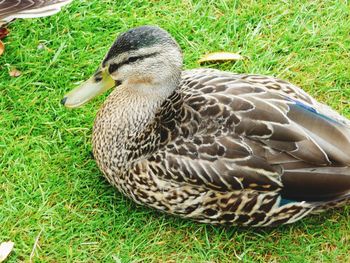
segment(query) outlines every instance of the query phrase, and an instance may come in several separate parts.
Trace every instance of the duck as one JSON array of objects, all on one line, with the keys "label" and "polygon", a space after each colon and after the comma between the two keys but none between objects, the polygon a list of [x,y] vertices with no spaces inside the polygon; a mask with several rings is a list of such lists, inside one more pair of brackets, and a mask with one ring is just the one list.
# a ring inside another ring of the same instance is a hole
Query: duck
[{"label": "duck", "polygon": [[54,14],[60,11],[61,7],[70,3],[73,0],[4,0],[0,2],[0,28],[3,27],[13,20],[17,18],[33,18],[53,15]]},{"label": "duck", "polygon": [[175,39],[165,30],[157,26],[146,25],[130,29],[117,37],[92,77],[65,95],[61,102],[67,108],[78,108],[106,90],[113,89],[97,113],[92,131],[92,149],[98,166],[109,183],[135,202],[177,216],[215,225],[232,225],[266,227],[293,223],[309,215],[319,213],[327,209],[348,205],[350,198],[350,121],[327,106],[318,102],[300,88],[288,82],[274,77],[252,74],[239,74],[207,68],[183,70],[183,57],[181,49]]}]

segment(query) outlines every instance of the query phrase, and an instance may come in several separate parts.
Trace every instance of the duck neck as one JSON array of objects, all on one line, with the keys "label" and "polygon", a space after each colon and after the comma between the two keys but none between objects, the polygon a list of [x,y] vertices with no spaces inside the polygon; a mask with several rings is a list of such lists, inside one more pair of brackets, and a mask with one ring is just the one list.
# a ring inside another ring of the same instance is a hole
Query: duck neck
[{"label": "duck neck", "polygon": [[[152,146],[157,143],[157,134],[146,134],[145,130],[147,126],[151,125],[157,111],[170,94],[157,94],[150,92],[146,89],[133,88],[128,86],[120,86],[113,91],[108,98],[97,115],[94,126],[93,133],[93,148],[95,158],[101,170],[106,173],[115,174],[123,173],[129,169],[133,162],[139,159],[142,155],[141,149],[145,148],[149,149],[148,145]],[[153,87],[153,91],[157,88]]]}]

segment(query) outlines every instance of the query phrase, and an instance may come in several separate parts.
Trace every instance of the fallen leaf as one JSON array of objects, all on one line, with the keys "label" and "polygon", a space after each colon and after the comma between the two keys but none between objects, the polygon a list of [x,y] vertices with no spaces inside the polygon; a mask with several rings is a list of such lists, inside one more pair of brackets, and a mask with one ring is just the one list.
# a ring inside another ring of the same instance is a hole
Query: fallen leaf
[{"label": "fallen leaf", "polygon": [[201,64],[209,62],[219,62],[234,61],[243,60],[244,58],[244,57],[238,54],[229,52],[213,52],[215,53],[210,53],[206,55],[199,60],[198,59],[199,64]]},{"label": "fallen leaf", "polygon": [[0,39],[0,57],[2,55],[5,49],[5,47],[2,41]]},{"label": "fallen leaf", "polygon": [[8,257],[12,250],[14,246],[14,243],[10,241],[8,242],[4,242],[0,244],[0,262],[2,262]]},{"label": "fallen leaf", "polygon": [[9,30],[6,28],[0,28],[0,40],[4,38],[9,34]]},{"label": "fallen leaf", "polygon": [[11,71],[10,69],[9,75],[12,77],[18,77],[22,74],[21,71],[20,71],[15,68],[14,67]]}]

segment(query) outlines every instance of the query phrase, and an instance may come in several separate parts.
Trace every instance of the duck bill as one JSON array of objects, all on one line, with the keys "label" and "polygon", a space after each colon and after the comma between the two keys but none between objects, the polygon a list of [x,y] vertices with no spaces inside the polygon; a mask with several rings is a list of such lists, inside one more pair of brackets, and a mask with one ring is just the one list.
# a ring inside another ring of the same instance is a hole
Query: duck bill
[{"label": "duck bill", "polygon": [[74,89],[65,95],[61,102],[65,107],[70,108],[75,108],[79,107],[83,105],[95,97],[103,93],[109,89],[115,86],[115,82],[109,74],[107,69],[102,69],[97,71],[92,77],[83,83],[78,87]]}]

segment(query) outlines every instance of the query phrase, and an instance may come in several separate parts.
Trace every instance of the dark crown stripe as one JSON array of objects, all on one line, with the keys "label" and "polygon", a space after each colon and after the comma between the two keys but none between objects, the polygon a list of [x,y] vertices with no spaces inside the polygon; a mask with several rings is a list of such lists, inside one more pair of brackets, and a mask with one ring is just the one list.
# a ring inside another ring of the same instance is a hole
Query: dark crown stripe
[{"label": "dark crown stripe", "polygon": [[169,33],[162,29],[156,26],[143,26],[135,28],[130,30],[119,35],[108,52],[102,64],[104,66],[112,58],[116,57],[123,53],[141,49],[141,48],[150,47],[156,44],[163,45],[169,45],[178,46],[176,42],[172,38]]}]

